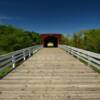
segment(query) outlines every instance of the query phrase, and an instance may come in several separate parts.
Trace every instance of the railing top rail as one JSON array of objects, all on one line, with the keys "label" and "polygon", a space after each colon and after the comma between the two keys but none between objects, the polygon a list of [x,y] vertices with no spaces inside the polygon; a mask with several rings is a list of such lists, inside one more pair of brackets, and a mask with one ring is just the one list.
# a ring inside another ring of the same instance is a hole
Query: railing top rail
[{"label": "railing top rail", "polygon": [[69,52],[71,54],[77,57],[78,58],[83,60],[89,64],[87,65],[91,65],[100,70],[100,54],[89,51],[88,51],[81,49],[69,46],[65,45],[60,45],[59,47],[64,49],[64,50]]},{"label": "railing top rail", "polygon": [[[17,63],[19,63],[19,62],[24,60],[24,62],[27,58],[31,57],[31,55],[37,52],[42,46],[38,45],[39,46],[34,46],[26,48],[13,52],[3,55],[0,56],[0,71],[4,70],[6,68],[10,67],[11,69],[15,68]],[[0,77],[1,77],[1,76],[0,75]]]},{"label": "railing top rail", "polygon": [[[95,52],[87,51],[87,50],[79,49],[79,48],[75,48],[75,47],[67,46],[69,48],[78,52],[80,52],[86,55],[90,56],[95,58],[100,59],[100,54],[97,53],[94,53]],[[66,46],[66,45],[65,45]]]},{"label": "railing top rail", "polygon": [[38,46],[33,46],[31,47],[24,48],[16,51],[11,52],[6,54],[0,55],[0,59],[1,58],[8,55],[15,54],[22,51],[29,50],[30,48],[34,48]]}]

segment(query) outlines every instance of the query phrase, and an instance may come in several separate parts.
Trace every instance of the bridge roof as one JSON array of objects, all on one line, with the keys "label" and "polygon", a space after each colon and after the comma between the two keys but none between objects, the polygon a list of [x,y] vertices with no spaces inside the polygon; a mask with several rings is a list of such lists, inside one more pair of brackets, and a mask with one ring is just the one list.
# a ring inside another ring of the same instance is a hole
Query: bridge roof
[{"label": "bridge roof", "polygon": [[43,33],[45,34],[40,34],[41,38],[43,38],[43,39],[49,36],[52,36],[57,38],[61,38],[62,34],[52,33]]}]

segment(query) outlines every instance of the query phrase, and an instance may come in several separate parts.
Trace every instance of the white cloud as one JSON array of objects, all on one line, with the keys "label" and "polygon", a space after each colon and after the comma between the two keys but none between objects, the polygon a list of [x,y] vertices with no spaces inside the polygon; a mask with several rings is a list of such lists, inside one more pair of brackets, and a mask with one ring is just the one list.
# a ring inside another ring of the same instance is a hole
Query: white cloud
[{"label": "white cloud", "polygon": [[5,16],[0,16],[0,20],[9,20],[13,18]]},{"label": "white cloud", "polygon": [[14,17],[4,16],[0,16],[0,20],[13,20],[11,19],[18,20],[22,20],[23,18],[18,16]]}]

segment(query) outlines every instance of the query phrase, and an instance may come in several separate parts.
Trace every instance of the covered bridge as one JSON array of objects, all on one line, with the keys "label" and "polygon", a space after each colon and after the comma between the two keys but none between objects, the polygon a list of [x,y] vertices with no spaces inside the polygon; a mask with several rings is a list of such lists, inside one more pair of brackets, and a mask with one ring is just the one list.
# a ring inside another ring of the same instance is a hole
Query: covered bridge
[{"label": "covered bridge", "polygon": [[44,47],[58,47],[59,42],[60,44],[61,34],[52,34],[48,33],[50,34],[42,34],[40,35],[42,39],[42,43]]}]

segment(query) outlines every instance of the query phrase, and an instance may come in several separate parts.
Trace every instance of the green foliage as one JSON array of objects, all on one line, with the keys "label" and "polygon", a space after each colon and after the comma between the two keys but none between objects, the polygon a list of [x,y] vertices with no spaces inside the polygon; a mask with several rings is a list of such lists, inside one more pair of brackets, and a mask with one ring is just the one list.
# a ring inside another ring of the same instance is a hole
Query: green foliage
[{"label": "green foliage", "polygon": [[1,25],[0,28],[0,54],[1,54],[17,50],[28,47],[33,45],[33,41],[34,43],[35,44],[39,44],[40,42],[40,38],[38,33],[25,31],[21,29],[20,29],[10,26]]},{"label": "green foliage", "polygon": [[72,37],[67,37],[67,39],[64,38],[64,41],[66,41],[65,44],[79,48],[87,50],[98,53],[100,53],[100,29],[94,29],[92,30],[83,30],[79,32],[75,33],[74,33]]},{"label": "green foliage", "polygon": [[73,36],[73,46],[80,48],[82,48],[83,44],[82,46],[82,34],[78,33],[75,33]]},{"label": "green foliage", "polygon": [[100,29],[96,29],[98,30],[89,30],[84,32],[84,39],[85,49],[90,50],[94,52],[96,52],[100,53]]},{"label": "green foliage", "polygon": [[61,44],[67,44],[68,46],[69,42],[69,38],[66,36],[62,35],[61,42]]},{"label": "green foliage", "polygon": [[32,32],[33,43],[40,44],[41,42],[41,38],[39,34],[37,33]]},{"label": "green foliage", "polygon": [[1,72],[0,70],[0,78],[1,78],[7,74],[12,70],[12,67],[8,67],[4,68]]}]

